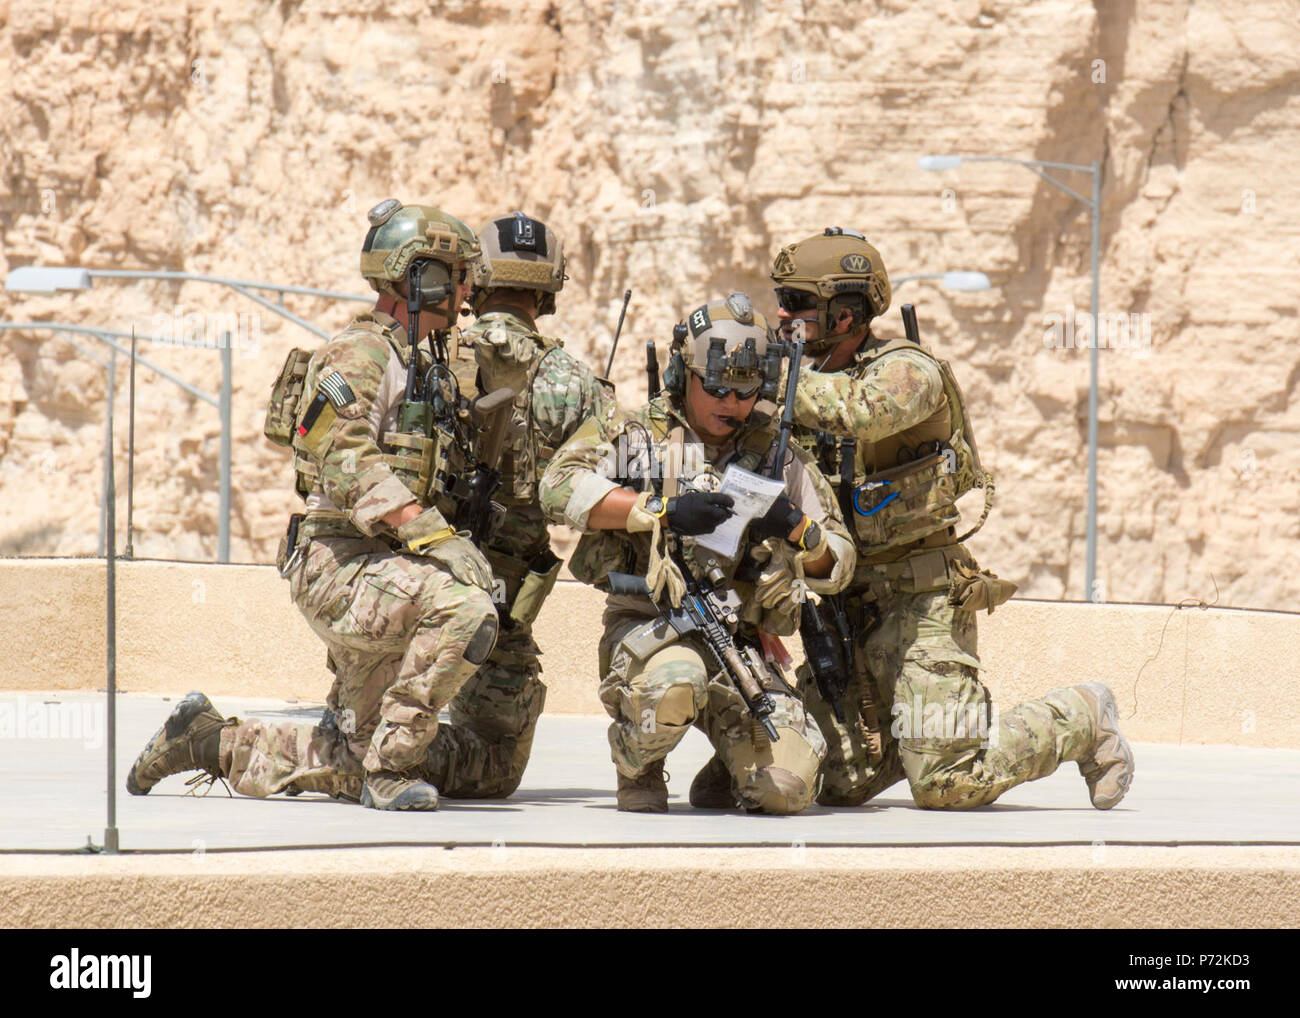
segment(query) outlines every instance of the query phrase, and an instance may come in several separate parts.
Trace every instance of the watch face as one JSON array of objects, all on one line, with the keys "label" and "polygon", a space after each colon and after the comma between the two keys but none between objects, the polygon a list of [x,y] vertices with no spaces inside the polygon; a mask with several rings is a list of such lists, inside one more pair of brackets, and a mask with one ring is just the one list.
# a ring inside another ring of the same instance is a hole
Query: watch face
[{"label": "watch face", "polygon": [[660,515],[664,508],[664,501],[662,497],[654,496],[647,500],[646,507],[647,511],[653,515]]}]

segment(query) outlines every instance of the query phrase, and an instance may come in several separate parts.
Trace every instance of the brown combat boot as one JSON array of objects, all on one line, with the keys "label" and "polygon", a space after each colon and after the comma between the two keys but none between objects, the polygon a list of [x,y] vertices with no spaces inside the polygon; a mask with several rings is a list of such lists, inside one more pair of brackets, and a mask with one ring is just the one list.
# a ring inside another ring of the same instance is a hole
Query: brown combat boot
[{"label": "brown combat boot", "polygon": [[390,771],[377,771],[366,774],[361,796],[361,806],[382,810],[437,811],[439,804],[438,792],[434,786],[409,774]]},{"label": "brown combat boot", "polygon": [[1075,686],[1093,712],[1095,737],[1093,745],[1085,756],[1078,761],[1078,767],[1088,786],[1092,803],[1098,809],[1111,809],[1123,799],[1131,784],[1135,768],[1133,755],[1130,746],[1118,727],[1118,708],[1113,694],[1109,687],[1098,681]]},{"label": "brown combat boot", "polygon": [[209,699],[201,692],[193,691],[180,701],[162,726],[149,741],[131,768],[126,781],[127,790],[134,795],[145,795],[162,779],[171,775],[192,770],[203,770],[216,779],[223,777],[219,763],[220,732],[222,728],[238,724],[238,719],[226,719],[216,711]]},{"label": "brown combat boot", "polygon": [[629,778],[618,771],[617,807],[619,811],[646,813],[668,813],[668,793],[663,759],[651,763],[637,778]]},{"label": "brown combat boot", "polygon": [[732,776],[716,752],[712,757],[693,779],[689,792],[689,801],[691,806],[700,809],[726,810],[737,808],[739,801],[733,789]]}]

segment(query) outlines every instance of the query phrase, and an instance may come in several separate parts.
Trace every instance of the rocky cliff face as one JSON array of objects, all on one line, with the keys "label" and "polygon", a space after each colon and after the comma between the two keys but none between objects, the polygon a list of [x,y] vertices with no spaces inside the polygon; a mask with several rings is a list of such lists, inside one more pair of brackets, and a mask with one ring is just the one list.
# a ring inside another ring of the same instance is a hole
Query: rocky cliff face
[{"label": "rocky cliff face", "polygon": [[[779,246],[835,223],[864,231],[896,274],[983,269],[993,290],[952,294],[926,280],[901,284],[880,333],[900,333],[897,305],[915,302],[927,342],[955,363],[999,488],[999,505],[973,550],[1029,597],[1083,598],[1088,350],[1077,348],[1089,302],[1089,214],[1082,204],[1017,165],[972,162],[937,174],[916,169],[926,152],[1000,155],[1102,166],[1101,301],[1107,346],[1100,351],[1100,597],[1170,602],[1191,594],[1240,606],[1294,608],[1300,593],[1300,353],[1296,311],[1299,288],[1300,19],[1294,2],[1241,2],[1227,8],[1184,2],[727,2],[393,2],[371,12],[355,0],[101,5],[0,2],[0,271],[32,263],[174,269],[364,293],[355,265],[367,207],[387,195],[432,202],[473,223],[519,206],[559,229],[573,276],[547,328],[603,369],[623,288],[634,294],[614,376],[624,403],[643,399],[642,342],[667,339],[678,316],[700,300],[742,287],[770,310],[769,262]],[[94,553],[107,371],[49,332],[0,333],[0,538],[5,554]],[[0,317],[185,333],[209,342],[241,312],[245,339],[234,355],[233,559],[268,562],[292,500],[288,458],[260,437],[265,394],[288,349],[313,337],[241,296],[209,285],[99,281],[88,294],[0,298]],[[217,541],[218,412],[149,371],[139,376],[135,552],[141,556],[212,559]],[[144,355],[209,394],[221,385],[215,350],[147,343]],[[289,296],[289,309],[333,332],[354,306]],[[119,483],[125,475],[125,363],[118,357],[116,408]],[[1089,175],[1062,171],[1057,176],[1087,197]],[[108,349],[89,337],[73,337],[106,360]]]}]

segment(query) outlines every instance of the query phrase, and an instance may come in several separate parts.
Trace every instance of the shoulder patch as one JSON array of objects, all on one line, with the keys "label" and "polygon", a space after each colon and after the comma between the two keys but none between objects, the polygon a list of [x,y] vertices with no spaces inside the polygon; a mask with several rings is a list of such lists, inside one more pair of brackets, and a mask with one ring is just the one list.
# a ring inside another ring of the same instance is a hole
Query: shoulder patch
[{"label": "shoulder patch", "polygon": [[339,415],[352,420],[362,415],[362,410],[351,387],[341,372],[327,366],[316,379],[318,394],[323,395],[333,406]]}]

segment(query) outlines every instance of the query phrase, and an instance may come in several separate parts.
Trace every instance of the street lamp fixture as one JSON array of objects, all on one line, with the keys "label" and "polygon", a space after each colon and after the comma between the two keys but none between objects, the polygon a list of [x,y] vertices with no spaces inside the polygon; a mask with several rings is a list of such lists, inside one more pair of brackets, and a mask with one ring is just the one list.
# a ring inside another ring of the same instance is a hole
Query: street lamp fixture
[{"label": "street lamp fixture", "polygon": [[941,273],[918,273],[891,277],[891,286],[895,289],[902,284],[914,280],[939,280],[942,288],[954,291],[976,292],[991,289],[991,283],[985,273],[976,271],[952,271]]},{"label": "street lamp fixture", "polygon": [[26,266],[13,269],[6,278],[5,290],[13,292],[52,293],[59,291],[71,291],[86,290],[92,288],[92,280],[89,270],[82,268],[48,267],[41,266]]}]

